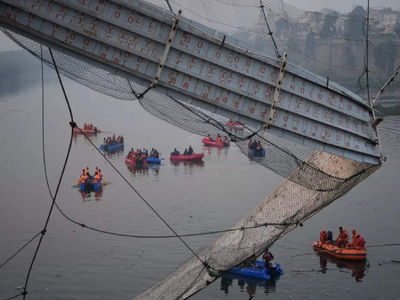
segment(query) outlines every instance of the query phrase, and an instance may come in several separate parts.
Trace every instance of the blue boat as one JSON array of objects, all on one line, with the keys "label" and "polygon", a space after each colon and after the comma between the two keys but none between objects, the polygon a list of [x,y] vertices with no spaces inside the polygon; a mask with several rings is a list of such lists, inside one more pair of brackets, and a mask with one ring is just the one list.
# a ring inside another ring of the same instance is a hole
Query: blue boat
[{"label": "blue boat", "polygon": [[91,176],[91,181],[89,182],[81,182],[80,185],[80,189],[81,191],[85,191],[98,190],[100,186],[101,182],[102,179],[98,180],[100,181],[96,183],[93,181],[93,176]]},{"label": "blue boat", "polygon": [[99,149],[106,151],[113,151],[124,148],[124,143],[120,143],[122,144],[109,145],[105,144],[100,145]]},{"label": "blue boat", "polygon": [[237,274],[239,275],[252,277],[264,279],[268,280],[269,279],[273,276],[281,275],[284,273],[279,264],[277,262],[276,265],[276,269],[264,268],[264,262],[262,261],[256,261],[256,265],[254,268],[244,267],[237,266],[228,271],[230,272],[229,273]]},{"label": "blue boat", "polygon": [[260,150],[253,149],[249,149],[248,152],[248,156],[252,158],[263,157],[265,157],[266,154],[265,149],[261,149],[261,153],[260,154]]},{"label": "blue boat", "polygon": [[161,163],[161,159],[159,158],[147,157],[146,159],[149,165],[150,164],[159,164]]}]

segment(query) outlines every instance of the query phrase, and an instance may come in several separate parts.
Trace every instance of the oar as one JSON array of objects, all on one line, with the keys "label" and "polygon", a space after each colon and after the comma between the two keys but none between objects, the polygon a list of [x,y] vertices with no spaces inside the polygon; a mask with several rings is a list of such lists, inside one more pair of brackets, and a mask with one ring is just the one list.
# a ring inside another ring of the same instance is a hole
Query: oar
[{"label": "oar", "polygon": [[107,185],[107,182],[103,179],[102,178],[104,185]]}]

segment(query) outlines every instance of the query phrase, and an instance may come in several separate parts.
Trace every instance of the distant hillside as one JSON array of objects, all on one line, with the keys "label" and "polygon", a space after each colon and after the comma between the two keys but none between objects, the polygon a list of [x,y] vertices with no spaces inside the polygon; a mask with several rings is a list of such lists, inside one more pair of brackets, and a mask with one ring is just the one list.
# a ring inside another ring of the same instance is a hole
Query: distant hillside
[{"label": "distant hillside", "polygon": [[[16,51],[12,51],[0,52],[0,97],[8,94],[12,94],[22,90],[30,89],[41,81],[41,66],[40,61],[28,52],[24,50],[18,50]],[[53,76],[49,68],[45,68],[46,77]]]}]

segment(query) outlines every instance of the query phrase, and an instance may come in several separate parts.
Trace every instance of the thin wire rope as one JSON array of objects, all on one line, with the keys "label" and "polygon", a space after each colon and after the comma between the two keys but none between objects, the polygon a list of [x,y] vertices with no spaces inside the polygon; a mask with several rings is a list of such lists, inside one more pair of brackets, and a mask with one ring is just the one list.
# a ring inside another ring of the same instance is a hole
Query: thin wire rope
[{"label": "thin wire rope", "polygon": [[94,144],[81,129],[77,126],[75,127],[78,128],[78,129],[90,143],[97,151],[109,164],[117,173],[131,188],[140,198],[156,215],[174,234],[192,253],[203,265],[207,265],[206,264],[189,245],[181,238],[178,234],[168,223],[150,204],[139,192],[122,174],[101,151],[101,150],[97,148]]},{"label": "thin wire rope", "polygon": [[40,232],[38,233],[33,237],[25,244],[18,250],[9,258],[3,263],[0,265],[0,269],[1,268],[5,265],[11,260],[20,252],[27,246],[38,236],[42,233]]},{"label": "thin wire rope", "polygon": [[70,106],[69,101],[64,88],[53,54],[49,47],[49,51],[51,55],[56,72],[68,107],[70,115],[71,120],[70,125],[71,123],[71,129],[70,140],[66,157],[63,166],[59,179],[56,190],[52,199],[52,203],[45,223],[44,228],[41,232],[41,235],[36,249],[29,268],[24,286],[23,299],[25,299],[27,294],[27,289],[31,272],[39,250],[50,219],[55,203],[63,177],[69,157],[72,145],[73,139],[73,125],[74,123],[72,111]]},{"label": "thin wire rope", "polygon": [[273,42],[274,47],[275,51],[276,54],[279,59],[281,56],[278,49],[277,45],[273,36],[273,34],[271,30],[265,13],[264,6],[262,2],[262,0],[260,0],[260,7],[263,13],[264,18],[269,32],[268,33],[270,36]]},{"label": "thin wire rope", "polygon": [[14,296],[4,299],[2,300],[10,300],[15,299],[19,297],[23,296],[23,293],[19,293],[21,294],[18,294]]}]

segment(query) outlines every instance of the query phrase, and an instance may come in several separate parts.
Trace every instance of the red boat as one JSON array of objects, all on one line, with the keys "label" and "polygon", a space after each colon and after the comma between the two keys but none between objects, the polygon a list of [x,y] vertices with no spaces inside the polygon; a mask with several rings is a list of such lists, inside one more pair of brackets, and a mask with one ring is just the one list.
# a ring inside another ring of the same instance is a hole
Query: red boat
[{"label": "red boat", "polygon": [[170,156],[170,160],[173,161],[201,161],[204,156],[204,153],[198,153],[200,154],[196,154],[188,155],[184,156],[183,154],[179,154],[178,156]]},{"label": "red boat", "polygon": [[228,141],[227,143],[215,141],[211,141],[206,138],[203,138],[202,140],[203,144],[210,146],[221,147],[228,147],[230,146],[230,142]]},{"label": "red boat", "polygon": [[102,131],[96,128],[96,130],[92,129],[91,130],[85,129],[79,129],[75,127],[74,126],[73,131],[76,133],[81,133],[79,132],[87,133],[91,133],[96,134],[94,133],[99,133]]},{"label": "red boat", "polygon": [[238,130],[242,130],[244,129],[244,125],[242,123],[234,122],[236,123],[232,122],[228,122],[227,125],[228,126],[233,128],[234,129]]},{"label": "red boat", "polygon": [[[135,160],[129,160],[126,156],[125,159],[125,163],[130,165],[131,166],[135,167],[136,165],[137,167],[137,161]],[[144,159],[143,161],[142,159],[142,164],[140,165],[147,165],[148,163],[146,159]]]}]

